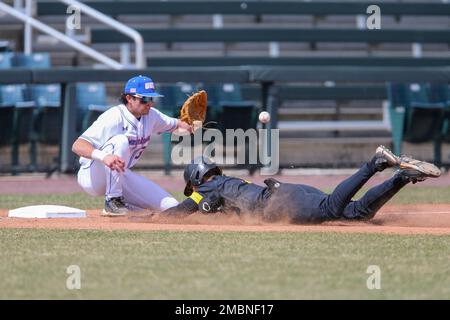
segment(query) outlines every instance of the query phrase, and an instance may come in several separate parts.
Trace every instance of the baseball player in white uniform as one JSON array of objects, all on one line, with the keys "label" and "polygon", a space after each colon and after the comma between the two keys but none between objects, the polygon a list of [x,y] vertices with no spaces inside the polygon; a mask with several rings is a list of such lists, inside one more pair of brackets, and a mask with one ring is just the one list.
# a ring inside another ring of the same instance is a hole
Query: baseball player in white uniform
[{"label": "baseball player in white uniform", "polygon": [[94,196],[105,195],[105,208],[102,213],[107,216],[122,216],[127,214],[128,210],[149,208],[159,210],[164,210],[177,205],[178,201],[162,188],[153,182],[131,171],[132,167],[136,164],[150,142],[152,134],[158,134],[166,132],[172,132],[177,129],[192,132],[190,125],[178,119],[170,117],[153,108],[154,104],[153,97],[164,97],[156,92],[153,81],[147,76],[136,76],[128,81],[121,97],[122,104],[112,107],[103,113],[73,144],[72,151],[80,157],[80,169],[78,173],[78,183],[86,192]]}]

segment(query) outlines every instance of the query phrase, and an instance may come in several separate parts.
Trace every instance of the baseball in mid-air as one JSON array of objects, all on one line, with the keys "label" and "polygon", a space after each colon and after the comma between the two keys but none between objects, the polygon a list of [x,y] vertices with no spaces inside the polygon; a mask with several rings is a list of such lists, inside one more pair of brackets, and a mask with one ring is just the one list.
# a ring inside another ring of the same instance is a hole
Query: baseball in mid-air
[{"label": "baseball in mid-air", "polygon": [[259,114],[259,121],[264,124],[269,122],[270,120],[270,114],[266,111],[264,111]]}]

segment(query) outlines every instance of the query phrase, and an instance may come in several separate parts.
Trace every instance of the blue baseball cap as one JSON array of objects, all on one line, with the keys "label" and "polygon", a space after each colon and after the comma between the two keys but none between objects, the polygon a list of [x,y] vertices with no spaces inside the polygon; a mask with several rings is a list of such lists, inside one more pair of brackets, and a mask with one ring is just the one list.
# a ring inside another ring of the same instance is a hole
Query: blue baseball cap
[{"label": "blue baseball cap", "polygon": [[124,93],[139,97],[139,96],[144,97],[164,97],[160,93],[155,92],[155,88],[154,83],[151,78],[144,76],[140,75],[130,79],[125,86]]}]

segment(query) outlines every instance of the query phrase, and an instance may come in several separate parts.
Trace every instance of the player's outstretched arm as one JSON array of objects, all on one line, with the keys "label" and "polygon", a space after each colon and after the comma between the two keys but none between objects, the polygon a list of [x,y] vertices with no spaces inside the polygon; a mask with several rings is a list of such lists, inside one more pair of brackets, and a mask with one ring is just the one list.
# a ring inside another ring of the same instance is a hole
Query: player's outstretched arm
[{"label": "player's outstretched arm", "polygon": [[101,161],[104,165],[108,167],[112,170],[116,170],[120,172],[125,172],[125,161],[118,156],[117,155],[109,154],[103,151],[97,149],[89,142],[83,139],[79,138],[74,142],[72,147],[72,151],[79,156],[84,158],[97,160]]},{"label": "player's outstretched arm", "polygon": [[187,198],[176,206],[172,207],[161,212],[160,215],[165,216],[163,215],[175,217],[176,216],[182,216],[191,214],[197,211],[198,211],[198,206],[196,202],[190,198]]}]

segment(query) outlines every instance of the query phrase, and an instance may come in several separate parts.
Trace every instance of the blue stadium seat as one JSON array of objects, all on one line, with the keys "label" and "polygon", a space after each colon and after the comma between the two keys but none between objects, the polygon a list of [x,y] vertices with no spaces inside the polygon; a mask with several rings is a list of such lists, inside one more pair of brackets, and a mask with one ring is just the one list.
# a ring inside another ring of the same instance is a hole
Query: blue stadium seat
[{"label": "blue stadium seat", "polygon": [[33,121],[35,105],[34,101],[27,101],[25,97],[25,85],[4,85],[0,87],[0,99],[1,125],[2,143],[6,144],[10,143],[12,147],[12,158],[13,174],[19,164],[19,144],[30,143],[32,133]]},{"label": "blue stadium seat", "polygon": [[13,54],[8,52],[4,53],[0,53],[0,69],[8,69],[12,67],[12,60]]},{"label": "blue stadium seat", "polygon": [[172,85],[162,85],[158,86],[158,92],[164,96],[165,97],[158,98],[156,99],[156,103],[155,108],[156,108],[162,112],[166,113],[166,111],[169,116],[170,115],[175,112],[176,106],[174,94],[174,86]]},{"label": "blue stadium seat", "polygon": [[434,102],[443,103],[447,106],[445,107],[450,107],[450,85],[445,83],[430,83],[429,86],[429,96],[431,101]]},{"label": "blue stadium seat", "polygon": [[439,91],[438,88],[428,83],[414,83],[409,85],[409,89],[408,91],[410,103],[410,107],[415,108],[413,107],[434,108],[446,108],[446,99],[442,96],[442,92]]},{"label": "blue stadium seat", "polygon": [[[29,85],[26,91],[28,96],[35,102],[36,106],[42,106],[43,102],[52,104],[47,106],[60,106],[60,84],[51,84],[49,85]],[[12,63],[13,67],[19,67],[36,69],[49,68],[51,67],[50,59],[50,55],[47,53],[31,53],[33,54],[16,53],[12,58]],[[56,100],[58,102],[56,105]],[[39,99],[40,101],[36,100]]]},{"label": "blue stadium seat", "polygon": [[[179,117],[179,111],[184,102],[188,96],[197,91],[197,85],[194,83],[177,82],[179,83],[173,84],[160,85],[157,90],[164,96],[157,101],[156,108],[165,114],[172,117]],[[163,145],[163,150],[164,166],[166,174],[169,174],[171,169],[171,152],[172,146],[170,133],[165,133],[162,135]]]},{"label": "blue stadium seat", "polygon": [[13,66],[17,67],[32,68],[50,68],[51,66],[49,53],[36,53],[28,54],[20,53],[16,53],[13,58]]},{"label": "blue stadium seat", "polygon": [[61,107],[61,88],[60,84],[50,84],[48,85],[34,85],[29,88],[30,99],[34,101],[38,107],[42,108],[47,107]]},{"label": "blue stadium seat", "polygon": [[[61,88],[60,84],[49,84],[47,85],[28,85],[26,91],[28,98],[35,102],[36,106],[41,107],[57,107],[61,105],[60,98],[61,100]],[[34,53],[30,54],[16,53],[13,58],[13,64],[15,67],[34,68],[32,69],[51,68],[50,57],[48,53]]]},{"label": "blue stadium seat", "polygon": [[19,129],[14,127],[14,120],[19,112],[23,109],[29,109],[30,107],[34,107],[34,102],[30,101],[25,101],[24,92],[25,85],[0,85],[0,97],[1,129],[0,127],[3,142],[9,141],[14,131]]},{"label": "blue stadium seat", "polygon": [[[42,143],[38,147],[44,147],[41,145],[60,145],[61,140],[62,122],[61,93],[61,84],[46,84],[44,85],[36,85],[28,86],[27,89],[28,96],[30,100],[34,101],[36,107],[33,113],[33,123],[30,141],[30,149],[31,167],[33,171],[37,168],[37,155],[38,143]],[[54,160],[52,166],[57,167],[57,156]]]},{"label": "blue stadium seat", "polygon": [[192,83],[179,82],[175,84],[175,88],[174,94],[175,104],[177,108],[180,108],[183,104],[187,98],[197,91],[198,91],[198,87],[196,83]]},{"label": "blue stadium seat", "polygon": [[409,108],[406,114],[404,136],[405,141],[413,143],[419,143],[432,141],[438,137],[441,133],[445,112],[446,105],[444,101],[432,101],[429,92],[429,85],[423,83],[419,84],[416,83],[408,85],[408,90],[410,102]]},{"label": "blue stadium seat", "polygon": [[[243,129],[241,130],[255,129],[257,121],[256,110],[256,103],[252,101],[247,101],[243,100],[241,87],[239,83],[219,83],[221,84],[206,85],[202,87],[208,94],[208,112],[206,122],[214,121],[218,124],[207,125],[207,127],[212,127],[221,130],[224,135],[227,129]],[[243,169],[248,169],[250,174],[253,174],[256,170],[257,164],[241,164]],[[249,160],[249,141],[245,139],[245,158]],[[234,147],[236,147],[236,141]]]},{"label": "blue stadium seat", "polygon": [[446,112],[445,119],[442,130],[442,140],[446,142],[450,142],[450,84],[430,84],[430,94],[434,102],[435,101],[441,101],[446,104],[445,108]]},{"label": "blue stadium seat", "polygon": [[[202,88],[208,93],[208,110],[207,121],[214,121],[221,124],[219,129],[223,130],[228,129],[234,129],[241,128],[245,130],[247,129],[256,127],[256,103],[252,101],[247,101],[243,100],[241,87],[239,83],[219,83],[221,84],[205,85]],[[237,114],[241,115],[238,117],[234,116]]]},{"label": "blue stadium seat", "polygon": [[102,113],[108,109],[109,107],[107,100],[106,89],[104,83],[77,83],[76,86],[77,116],[77,130],[81,132],[85,131],[98,117]]},{"label": "blue stadium seat", "polygon": [[[21,91],[21,87],[15,87],[15,85],[8,86],[2,85],[4,86],[0,86],[0,145],[6,145],[10,143],[12,127],[14,106],[15,106],[16,100],[20,102]],[[7,69],[11,68],[12,64],[12,53],[0,53],[0,69]],[[17,98],[9,94],[11,91],[16,92]],[[22,98],[23,101],[23,95]]]},{"label": "blue stadium seat", "polygon": [[48,85],[35,85],[29,88],[30,98],[37,104],[37,109],[35,112],[34,127],[33,138],[35,142],[39,142],[47,144],[59,144],[61,136],[62,121],[61,94],[61,86],[58,84],[52,84]]},{"label": "blue stadium seat", "polygon": [[0,38],[0,52],[10,52],[12,51],[11,46],[11,45],[10,41],[6,40],[1,40]]},{"label": "blue stadium seat", "polygon": [[248,106],[250,103],[243,101],[241,90],[241,87],[239,83],[225,83],[219,85],[216,87],[217,93],[217,97],[219,106],[223,107],[224,106],[244,106],[242,105]]},{"label": "blue stadium seat", "polygon": [[[7,145],[10,143],[12,130],[13,116],[16,101],[20,101],[21,91],[19,93],[20,87],[15,85],[8,86],[2,85],[4,86],[0,86],[0,145]],[[11,90],[13,94],[16,91],[16,98],[14,94],[10,95]]]},{"label": "blue stadium seat", "polygon": [[159,99],[156,108],[169,115],[174,116],[178,116],[179,109],[180,109],[187,97],[197,91],[197,85],[194,83],[177,82],[179,83],[173,84],[163,85],[159,86],[159,91],[164,97]]},{"label": "blue stadium seat", "polygon": [[208,105],[213,107],[234,106],[248,106],[253,104],[253,102],[245,101],[243,100],[241,87],[239,83],[222,83],[218,84],[207,84],[200,87],[207,92],[208,96]]},{"label": "blue stadium seat", "polygon": [[34,103],[25,100],[25,85],[17,85],[0,85],[0,106],[4,107],[8,106],[15,107],[19,107],[34,106]]},{"label": "blue stadium seat", "polygon": [[389,106],[392,128],[393,148],[395,153],[401,154],[401,144],[403,140],[412,143],[420,143],[433,141],[435,144],[435,160],[436,164],[440,164],[440,153],[436,146],[440,141],[447,111],[447,105],[446,101],[439,101],[439,96],[433,93],[432,86],[426,83],[398,84],[389,83],[388,86],[388,92]]},{"label": "blue stadium seat", "polygon": [[[26,93],[29,100],[33,101],[37,108],[33,113],[32,121],[31,144],[31,154],[32,164],[36,166],[36,142],[47,144],[59,144],[60,140],[62,124],[61,113],[61,84],[43,84],[41,85],[31,85],[27,86]],[[34,53],[30,54],[16,53],[13,58],[13,66],[18,67],[37,69],[50,68],[51,66],[50,57],[49,53]]]}]

